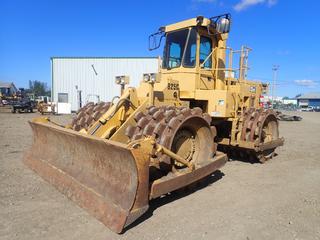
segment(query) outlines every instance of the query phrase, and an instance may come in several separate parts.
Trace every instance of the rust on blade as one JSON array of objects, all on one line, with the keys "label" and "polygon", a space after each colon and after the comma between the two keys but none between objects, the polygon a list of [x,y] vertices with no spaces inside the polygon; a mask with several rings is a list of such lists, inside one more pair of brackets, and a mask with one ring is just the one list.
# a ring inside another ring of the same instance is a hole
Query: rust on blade
[{"label": "rust on blade", "polygon": [[257,147],[256,148],[257,151],[262,151],[275,148],[281,146],[283,146],[284,142],[284,138],[282,137],[283,138],[279,138],[276,140],[270,141],[270,142],[258,144],[260,145]]},{"label": "rust on blade", "polygon": [[148,179],[148,169],[144,165],[148,165],[149,157],[137,149],[127,149],[126,145],[111,141],[81,134],[77,132],[47,123],[35,122],[30,122],[34,135],[32,148],[25,154],[24,163],[53,185],[59,190],[98,219],[115,232],[120,233],[124,227],[134,220],[146,211],[148,207],[148,183],[149,182],[142,179]]},{"label": "rust on blade", "polygon": [[176,190],[179,188],[186,186],[212,173],[220,168],[224,166],[228,159],[226,155],[218,151],[214,158],[210,159],[207,163],[191,172],[186,173],[178,176],[169,177],[165,177],[155,181],[151,187],[150,200],[158,197],[169,192]]}]

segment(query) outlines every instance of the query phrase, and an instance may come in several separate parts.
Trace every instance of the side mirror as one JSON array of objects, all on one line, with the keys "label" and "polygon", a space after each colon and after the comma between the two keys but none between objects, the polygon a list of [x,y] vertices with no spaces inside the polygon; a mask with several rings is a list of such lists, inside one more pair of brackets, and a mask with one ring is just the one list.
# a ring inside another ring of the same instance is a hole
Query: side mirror
[{"label": "side mirror", "polygon": [[211,24],[210,25],[214,27],[217,32],[221,34],[225,33],[229,33],[230,32],[231,24],[231,15],[229,14],[225,14],[221,15],[213,17],[210,18],[211,22]]},{"label": "side mirror", "polygon": [[149,36],[149,51],[155,50],[156,49],[160,47],[163,36],[164,38],[165,33],[160,29],[158,32],[154,33]]},{"label": "side mirror", "polygon": [[225,18],[220,18],[217,23],[216,26],[216,28],[217,32],[222,33],[229,33],[230,29],[230,27],[231,23],[229,19]]}]

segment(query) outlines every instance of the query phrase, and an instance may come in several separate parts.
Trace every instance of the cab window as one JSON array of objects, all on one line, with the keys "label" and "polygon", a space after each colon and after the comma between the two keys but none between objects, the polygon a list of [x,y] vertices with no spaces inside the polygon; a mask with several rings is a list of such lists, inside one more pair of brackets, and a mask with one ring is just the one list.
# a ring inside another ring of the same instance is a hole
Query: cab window
[{"label": "cab window", "polygon": [[212,50],[212,46],[211,39],[207,37],[203,36],[201,36],[200,39],[200,55],[199,53],[200,60],[200,64],[202,64],[204,63],[203,67],[206,68],[212,68],[212,59],[211,55],[207,60],[207,58],[210,54]]},{"label": "cab window", "polygon": [[190,32],[186,49],[184,59],[184,63],[182,64],[186,67],[194,67],[196,62],[196,46],[197,36],[197,32],[195,29],[191,29]]},{"label": "cab window", "polygon": [[169,33],[167,36],[166,42],[166,46],[164,50],[164,52],[163,65],[162,63],[163,68],[171,69],[172,68],[180,67],[182,60],[184,50],[189,30],[185,29],[186,30],[176,31],[178,32]]}]

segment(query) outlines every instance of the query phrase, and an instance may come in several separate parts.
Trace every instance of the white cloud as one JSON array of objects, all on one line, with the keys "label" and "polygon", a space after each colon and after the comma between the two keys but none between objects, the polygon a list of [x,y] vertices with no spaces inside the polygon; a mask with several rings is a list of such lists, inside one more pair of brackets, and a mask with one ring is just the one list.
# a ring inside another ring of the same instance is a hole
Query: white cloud
[{"label": "white cloud", "polygon": [[267,5],[270,7],[276,4],[277,2],[277,0],[267,0]]},{"label": "white cloud", "polygon": [[279,50],[275,53],[278,55],[283,56],[290,55],[291,52],[288,50]]},{"label": "white cloud", "polygon": [[233,7],[234,9],[235,10],[239,12],[240,11],[242,11],[252,6],[254,6],[258,4],[265,4],[270,7],[271,7],[277,3],[277,0],[242,0],[239,2]]},{"label": "white cloud", "polygon": [[311,88],[316,86],[317,85],[319,84],[313,80],[305,79],[302,80],[296,80],[294,81],[297,85],[302,86],[309,87]]}]

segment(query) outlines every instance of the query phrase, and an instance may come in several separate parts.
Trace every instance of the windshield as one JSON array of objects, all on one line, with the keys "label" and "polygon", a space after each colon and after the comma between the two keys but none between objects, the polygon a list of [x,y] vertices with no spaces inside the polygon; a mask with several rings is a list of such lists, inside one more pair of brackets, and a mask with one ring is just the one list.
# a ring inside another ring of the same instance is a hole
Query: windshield
[{"label": "windshield", "polygon": [[[189,29],[184,30],[178,31],[167,34],[166,40],[166,44],[164,50],[162,67],[166,69],[176,68],[181,66],[181,63],[184,62],[184,66],[191,67],[195,66],[196,54],[196,29],[191,29],[189,35]],[[189,37],[188,45],[185,51],[186,42]],[[185,60],[183,61],[183,55],[185,55]]]}]

